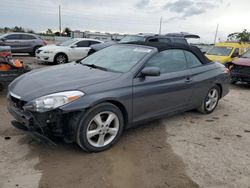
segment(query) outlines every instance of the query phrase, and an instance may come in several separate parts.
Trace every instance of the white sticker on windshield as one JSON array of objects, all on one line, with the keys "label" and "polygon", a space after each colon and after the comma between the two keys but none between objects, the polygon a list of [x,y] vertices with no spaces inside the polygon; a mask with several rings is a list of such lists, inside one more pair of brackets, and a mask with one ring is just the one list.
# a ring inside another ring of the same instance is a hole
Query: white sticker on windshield
[{"label": "white sticker on windshield", "polygon": [[136,48],[132,51],[136,52],[140,52],[147,53],[151,52],[151,49],[141,48]]}]

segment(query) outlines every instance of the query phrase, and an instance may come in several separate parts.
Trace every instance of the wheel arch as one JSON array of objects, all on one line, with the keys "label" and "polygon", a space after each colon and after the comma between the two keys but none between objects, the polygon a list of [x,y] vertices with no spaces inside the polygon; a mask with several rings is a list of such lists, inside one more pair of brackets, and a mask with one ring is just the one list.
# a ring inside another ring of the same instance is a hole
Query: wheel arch
[{"label": "wheel arch", "polygon": [[218,87],[220,91],[219,90],[220,94],[219,92],[219,98],[221,98],[222,97],[223,89],[221,84],[219,83],[214,84],[217,86],[218,86]]},{"label": "wheel arch", "polygon": [[66,56],[67,60],[68,63],[69,59],[68,55],[64,52],[59,51],[61,52],[57,52],[54,57],[54,63],[55,61],[57,56],[61,54]]},{"label": "wheel arch", "polygon": [[120,102],[115,100],[108,100],[103,102],[108,102],[118,107],[121,111],[123,115],[124,119],[124,127],[127,127],[128,121],[128,114],[127,110],[124,105]]},{"label": "wheel arch", "polygon": [[119,108],[123,115],[124,121],[124,127],[126,128],[129,123],[129,114],[124,104],[121,102],[115,99],[111,98],[112,99],[106,99],[99,101],[96,102],[91,105],[87,108],[85,109],[88,110],[92,108],[97,105],[101,104],[102,103],[110,103],[114,105]]}]

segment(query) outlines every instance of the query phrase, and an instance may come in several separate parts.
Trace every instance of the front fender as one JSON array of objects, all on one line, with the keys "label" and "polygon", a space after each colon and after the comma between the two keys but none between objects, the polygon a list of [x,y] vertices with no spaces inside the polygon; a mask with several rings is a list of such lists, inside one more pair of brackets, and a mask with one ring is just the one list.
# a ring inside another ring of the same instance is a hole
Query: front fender
[{"label": "front fender", "polygon": [[59,108],[65,113],[81,111],[85,111],[100,103],[109,101],[114,103],[121,104],[122,106],[126,111],[128,117],[128,121],[130,121],[132,117],[132,87],[129,88],[127,88],[129,87],[121,88],[117,90],[111,90],[103,92],[99,92],[94,94],[87,94],[79,99],[69,104],[65,105]]}]

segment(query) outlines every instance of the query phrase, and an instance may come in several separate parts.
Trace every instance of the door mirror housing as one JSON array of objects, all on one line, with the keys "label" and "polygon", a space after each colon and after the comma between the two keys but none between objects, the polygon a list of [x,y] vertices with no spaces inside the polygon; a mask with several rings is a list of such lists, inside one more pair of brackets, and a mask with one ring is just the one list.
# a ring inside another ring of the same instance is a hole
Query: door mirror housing
[{"label": "door mirror housing", "polygon": [[145,76],[160,76],[160,68],[158,67],[145,67],[141,72],[142,75]]},{"label": "door mirror housing", "polygon": [[76,45],[73,45],[69,47],[73,48],[76,48],[78,46]]}]

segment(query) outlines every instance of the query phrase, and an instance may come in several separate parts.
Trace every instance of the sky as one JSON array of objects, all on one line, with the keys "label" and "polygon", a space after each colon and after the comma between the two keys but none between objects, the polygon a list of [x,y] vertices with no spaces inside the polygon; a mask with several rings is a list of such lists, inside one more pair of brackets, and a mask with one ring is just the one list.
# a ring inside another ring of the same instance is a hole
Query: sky
[{"label": "sky", "polygon": [[249,9],[250,5],[250,0],[159,0],[0,0],[0,27],[6,27],[21,26],[25,28],[32,29],[38,32],[45,31],[49,28],[54,30],[58,30],[58,7],[61,6],[62,27],[69,27],[73,30],[109,32],[116,33],[159,33],[159,26],[161,16],[162,18],[162,33],[183,32],[187,32],[197,34],[201,37],[201,42],[213,42],[217,24],[219,24],[218,37],[221,41],[226,40],[227,35],[234,32],[239,32],[245,29],[250,30],[250,23],[247,18],[250,18],[250,13]]}]

